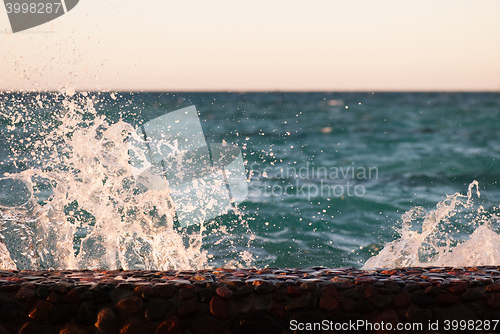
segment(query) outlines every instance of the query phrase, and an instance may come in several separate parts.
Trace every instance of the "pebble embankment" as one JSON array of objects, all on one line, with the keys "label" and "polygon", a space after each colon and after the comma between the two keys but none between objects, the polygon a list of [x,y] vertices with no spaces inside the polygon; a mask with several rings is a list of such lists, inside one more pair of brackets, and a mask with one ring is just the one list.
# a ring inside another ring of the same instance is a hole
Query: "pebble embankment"
[{"label": "pebble embankment", "polygon": [[[344,332],[363,333],[438,333],[454,332],[487,333],[500,332],[500,324],[493,329],[494,324],[500,320],[500,267],[448,268],[413,268],[367,271],[350,268],[328,268],[316,267],[308,269],[223,269],[192,271],[100,271],[94,270],[0,271],[0,333],[40,334],[51,333],[64,334],[119,333],[123,334],[148,333],[235,334],[340,333]],[[395,330],[397,324],[423,323],[422,330]],[[455,322],[455,330],[446,331],[443,326],[454,320],[467,320],[469,325],[460,332],[460,322]],[[371,328],[339,327],[358,322],[362,320],[376,326]],[[325,327],[300,331],[298,326],[320,324]],[[437,322],[441,328],[430,330],[429,325]],[[387,325],[394,326],[392,331],[387,330]]]}]

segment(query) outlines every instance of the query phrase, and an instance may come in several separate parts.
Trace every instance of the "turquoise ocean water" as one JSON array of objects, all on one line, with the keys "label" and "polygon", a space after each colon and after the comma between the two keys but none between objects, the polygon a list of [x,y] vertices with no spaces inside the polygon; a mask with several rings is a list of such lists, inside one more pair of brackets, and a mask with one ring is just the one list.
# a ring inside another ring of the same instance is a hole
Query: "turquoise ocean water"
[{"label": "turquoise ocean water", "polygon": [[[232,212],[219,217],[206,224],[201,246],[207,253],[209,266],[225,266],[246,251],[252,254],[251,266],[262,267],[361,266],[371,256],[379,252],[387,242],[397,239],[402,214],[419,205],[430,211],[448,195],[458,192],[465,194],[470,183],[477,179],[482,196],[475,201],[494,216],[500,201],[500,93],[330,93],[326,92],[310,93],[119,93],[87,93],[84,101],[92,100],[96,115],[105,115],[107,123],[115,123],[121,120],[135,127],[171,111],[195,104],[207,143],[225,142],[238,145],[242,150],[247,172],[249,196],[241,205],[239,214]],[[68,106],[62,94],[14,93],[1,93],[0,98],[0,175],[10,175],[31,169],[46,168],[43,161],[45,152],[36,149],[31,145],[61,124],[52,116],[64,113]],[[22,203],[25,189],[3,178],[0,197],[2,209]],[[472,230],[468,228],[467,214],[463,213],[452,223],[460,238],[465,240]],[[37,200],[41,202],[51,196],[50,185],[40,186]],[[8,239],[16,236],[8,231],[4,220],[3,236]],[[81,217],[92,220],[92,213],[82,211]],[[497,232],[496,220],[490,220],[491,228]],[[14,254],[12,243],[6,242],[7,248]],[[76,251],[81,237],[74,237]],[[194,232],[199,226],[190,226]],[[85,114],[82,123],[85,128]]]}]

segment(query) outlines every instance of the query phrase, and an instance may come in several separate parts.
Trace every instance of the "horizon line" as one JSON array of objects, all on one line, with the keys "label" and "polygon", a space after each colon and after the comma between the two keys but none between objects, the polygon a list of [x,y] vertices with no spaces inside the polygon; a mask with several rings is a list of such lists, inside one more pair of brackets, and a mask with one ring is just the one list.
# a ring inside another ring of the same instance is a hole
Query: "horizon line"
[{"label": "horizon line", "polygon": [[[274,90],[198,90],[147,90],[99,89],[75,89],[75,93],[112,93],[110,92],[117,93],[235,93],[239,94],[254,93],[500,93],[500,90],[368,90],[364,89],[360,90],[282,90],[278,89]],[[63,93],[62,91],[50,89],[45,90],[37,89],[8,89],[4,90],[0,89],[0,93]]]}]

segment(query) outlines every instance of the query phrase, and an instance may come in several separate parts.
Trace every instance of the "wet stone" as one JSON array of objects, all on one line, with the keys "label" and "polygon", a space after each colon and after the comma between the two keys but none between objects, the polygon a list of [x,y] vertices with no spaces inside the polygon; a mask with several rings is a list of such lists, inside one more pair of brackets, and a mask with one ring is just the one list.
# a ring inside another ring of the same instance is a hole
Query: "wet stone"
[{"label": "wet stone", "polygon": [[57,303],[59,300],[59,295],[57,293],[53,292],[51,292],[47,298],[48,301],[53,303]]},{"label": "wet stone", "polygon": [[271,284],[262,284],[260,285],[255,287],[255,292],[258,294],[268,294],[276,291],[277,289],[277,287],[275,285]]},{"label": "wet stone", "polygon": [[[228,333],[224,331],[224,325],[221,321],[214,317],[209,315],[201,315],[196,317],[190,321],[187,325],[189,332],[187,330],[186,333],[201,334],[215,334]],[[244,332],[239,334],[245,334]],[[173,334],[176,332],[171,332]],[[170,332],[167,333],[170,334]]]},{"label": "wet stone", "polygon": [[130,320],[124,327],[122,327],[119,333],[122,334],[149,334],[147,327],[141,320],[135,318],[135,319]]},{"label": "wet stone", "polygon": [[410,302],[410,295],[408,291],[405,290],[400,293],[401,294],[392,295],[392,303],[397,307],[402,307],[400,308],[407,306]]},{"label": "wet stone", "polygon": [[328,311],[332,311],[336,309],[337,308],[339,304],[337,300],[334,296],[330,295],[326,295],[320,300],[319,305],[320,307]]},{"label": "wet stone", "polygon": [[281,320],[285,319],[286,313],[286,311],[284,307],[285,305],[282,303],[280,303],[274,302],[269,313],[275,317],[281,319]]},{"label": "wet stone", "polygon": [[42,287],[44,286],[40,287],[36,290],[36,295],[41,298],[46,299],[50,293],[49,289],[46,287]]},{"label": "wet stone", "polygon": [[153,295],[153,289],[151,286],[147,285],[143,285],[141,286],[137,286],[134,290],[134,292],[135,294],[147,299]]},{"label": "wet stone", "polygon": [[177,290],[175,287],[169,284],[159,285],[159,284],[154,286],[152,292],[154,296],[157,296],[163,298],[170,298],[174,296],[176,294]]},{"label": "wet stone", "polygon": [[68,324],[64,326],[63,326],[58,333],[61,334],[88,334],[89,332],[82,328],[74,324]]},{"label": "wet stone", "polygon": [[302,294],[302,290],[297,286],[288,286],[287,290],[287,294],[291,296],[292,297],[298,297]]},{"label": "wet stone", "polygon": [[[433,313],[435,319],[442,323],[446,321],[451,321],[455,320],[459,321],[464,320],[471,320],[475,321],[477,318],[470,308],[462,304],[458,303],[452,305],[445,308],[437,308]],[[454,331],[460,333],[464,331]]]},{"label": "wet stone", "polygon": [[389,275],[396,275],[400,272],[399,271],[395,269],[391,269],[389,270],[385,270],[381,272],[382,274]]},{"label": "wet stone", "polygon": [[78,304],[80,301],[80,295],[77,291],[76,289],[71,289],[69,292],[60,298],[60,301],[64,303],[73,304]]},{"label": "wet stone", "polygon": [[272,305],[272,299],[270,295],[266,295],[262,296],[253,295],[248,299],[244,302],[250,304],[250,308],[254,311],[268,311],[271,309]]},{"label": "wet stone", "polygon": [[430,305],[434,303],[435,303],[436,300],[435,297],[427,295],[424,293],[419,291],[412,294],[412,298],[413,302],[417,305]]},{"label": "wet stone", "polygon": [[225,284],[230,288],[235,290],[239,288],[244,285],[245,285],[245,282],[241,280],[237,279],[231,279],[229,280],[224,280],[220,282],[224,284]]},{"label": "wet stone", "polygon": [[35,298],[36,294],[34,290],[27,288],[22,288],[18,290],[18,291],[15,298],[20,301],[23,302],[29,301]]},{"label": "wet stone", "polygon": [[116,329],[117,325],[117,318],[115,313],[109,308],[105,307],[100,310],[98,314],[96,324],[95,322],[95,327],[100,330],[106,333],[114,333]]},{"label": "wet stone", "polygon": [[371,284],[375,282],[376,282],[376,278],[368,276],[369,277],[359,277],[355,278],[356,285],[357,284]]},{"label": "wet stone", "polygon": [[23,308],[23,306],[19,301],[15,300],[9,300],[5,301],[0,309],[0,320],[9,322],[14,321]]},{"label": "wet stone", "polygon": [[447,292],[448,293],[444,293],[437,296],[437,301],[440,303],[448,304],[452,304],[458,302],[460,299],[460,297],[454,294]]},{"label": "wet stone", "polygon": [[81,294],[81,299],[84,300],[89,301],[93,300],[93,293],[90,291],[86,291]]},{"label": "wet stone", "polygon": [[262,284],[266,283],[265,282],[262,278],[253,278],[245,280],[246,285],[247,284],[251,284],[255,286]]},{"label": "wet stone", "polygon": [[[392,328],[397,328],[397,324],[401,322],[400,317],[396,311],[392,309],[389,308],[376,313],[376,314],[372,319],[373,323],[386,324],[392,324]],[[386,332],[379,331],[379,333],[386,333],[388,334],[392,331],[384,331]]]},{"label": "wet stone", "polygon": [[413,305],[408,308],[408,309],[406,313],[406,318],[408,322],[421,323],[428,323],[429,319],[430,321],[432,317],[432,312],[428,309],[423,309]]},{"label": "wet stone", "polygon": [[484,283],[479,280],[473,280],[469,282],[469,285],[472,286],[482,286],[480,287],[484,286]]},{"label": "wet stone", "polygon": [[441,294],[446,293],[446,290],[439,288],[435,286],[429,286],[424,290],[425,294],[429,295],[430,296],[437,296]]},{"label": "wet stone", "polygon": [[[406,284],[404,289],[407,291],[412,291],[419,290],[421,289],[420,285],[414,282],[410,282]],[[393,292],[396,293],[398,292]]]},{"label": "wet stone", "polygon": [[280,302],[285,302],[287,299],[287,293],[283,290],[276,290],[278,291],[274,292],[272,296],[273,300]]},{"label": "wet stone", "polygon": [[18,333],[21,334],[51,334],[52,332],[51,328],[47,325],[41,324],[34,322],[27,322],[20,328]]},{"label": "wet stone", "polygon": [[392,303],[392,299],[390,295],[386,295],[378,294],[374,296],[373,296],[371,300],[372,303],[376,308],[381,309],[385,308],[388,305]]},{"label": "wet stone", "polygon": [[428,287],[434,285],[430,282],[428,281],[419,281],[417,282],[418,286],[419,286],[424,289]]},{"label": "wet stone", "polygon": [[93,307],[89,302],[82,302],[79,308],[78,309],[77,318],[78,322],[85,326],[89,326],[95,323],[95,317]]},{"label": "wet stone", "polygon": [[467,291],[468,285],[466,284],[456,284],[454,285],[450,285],[448,288],[448,290],[455,294],[461,294]]},{"label": "wet stone", "polygon": [[112,300],[110,293],[107,291],[94,291],[93,294],[94,301],[99,304],[110,303]]},{"label": "wet stone", "polygon": [[156,300],[148,302],[145,307],[145,316],[148,320],[153,321],[158,321],[164,316],[168,313],[168,311],[172,309],[173,307],[172,303],[168,300],[158,299],[160,300]]},{"label": "wet stone", "polygon": [[44,300],[39,300],[35,305],[33,309],[29,314],[28,317],[36,321],[44,321],[49,319],[53,306],[53,304],[48,301]]},{"label": "wet stone", "polygon": [[469,289],[461,296],[461,300],[464,301],[471,301],[481,299],[484,295],[484,293],[479,291],[478,289]]},{"label": "wet stone", "polygon": [[494,322],[498,321],[499,318],[500,320],[500,312],[496,310],[490,310],[487,312],[486,313],[484,317],[484,320],[488,320],[491,322],[489,323]]},{"label": "wet stone", "polygon": [[66,293],[66,288],[64,286],[60,285],[51,285],[49,288],[49,290],[50,292],[54,292],[58,294],[62,294]]},{"label": "wet stone", "polygon": [[213,295],[213,290],[208,288],[205,288],[198,291],[198,299],[203,303],[209,302],[211,299]]},{"label": "wet stone", "polygon": [[487,306],[491,308],[496,309],[500,308],[500,293],[490,293],[485,295],[485,299]]},{"label": "wet stone", "polygon": [[243,286],[234,292],[233,293],[233,297],[236,298],[241,298],[249,295],[254,292],[254,286],[252,285],[246,285],[244,286]]},{"label": "wet stone", "polygon": [[491,284],[486,287],[486,290],[489,292],[500,292],[500,283],[494,283],[496,284]]},{"label": "wet stone", "polygon": [[[263,312],[283,322],[288,321],[295,315],[313,311],[332,319],[393,319],[406,313],[406,319],[445,319],[447,312],[452,316],[467,315],[475,319],[485,319],[486,314],[492,316],[500,312],[500,267],[489,266],[472,268],[414,268],[396,269],[385,275],[382,270],[367,271],[350,268],[324,269],[267,269],[260,272],[256,269],[183,271],[120,271],[116,270],[106,271],[91,270],[79,271],[42,271],[36,274],[30,271],[9,272],[9,278],[0,274],[0,322],[8,332],[18,333],[20,328],[27,320],[34,325],[51,325],[60,331],[71,323],[77,326],[74,330],[80,329],[89,333],[104,334],[105,330],[99,328],[99,315],[103,309],[107,308],[116,314],[116,325],[112,333],[133,332],[130,323],[124,323],[132,316],[143,322],[140,328],[150,333],[185,333],[220,333],[229,334],[244,327],[232,327],[244,315]],[[203,313],[207,315],[203,321],[220,325],[218,331],[201,321],[194,331],[193,320]],[[177,328],[165,323],[174,313],[178,320]],[[53,307],[48,314],[43,315],[43,308],[50,309],[49,303]]]},{"label": "wet stone", "polygon": [[214,296],[210,302],[210,312],[215,316],[219,318],[224,318],[229,317],[230,313],[230,307],[229,303],[225,301],[225,300],[218,296]]},{"label": "wet stone", "polygon": [[134,291],[130,289],[122,288],[117,288],[110,292],[110,295],[112,299],[115,303],[123,299],[129,298],[133,296],[134,296]]},{"label": "wet stone", "polygon": [[130,314],[134,313],[138,311],[142,308],[143,302],[142,304],[142,299],[139,297],[130,297],[132,298],[128,298],[120,300],[116,305],[118,308]]},{"label": "wet stone", "polygon": [[342,310],[346,312],[349,312],[353,310],[354,309],[355,301],[351,299],[340,297],[342,298],[338,298],[339,303]]},{"label": "wet stone", "polygon": [[323,291],[323,295],[330,295],[336,297],[340,294],[335,286],[327,286]]},{"label": "wet stone", "polygon": [[361,284],[357,283],[357,285],[355,287],[356,290],[362,294],[363,294],[368,287],[372,285],[367,283],[363,283]]},{"label": "wet stone", "polygon": [[209,288],[215,291],[217,288],[222,286],[221,284],[215,283],[207,283],[206,288]]},{"label": "wet stone", "polygon": [[480,280],[484,285],[489,285],[493,283],[493,280],[490,278],[484,278]]},{"label": "wet stone", "polygon": [[6,284],[2,284],[0,287],[0,291],[4,292],[9,293],[17,292],[20,288],[20,287],[18,284],[14,283],[8,283]]},{"label": "wet stone", "polygon": [[266,313],[262,312],[263,313],[248,314],[242,315],[236,318],[231,326],[231,332],[241,334],[252,334],[256,333],[263,334],[269,334],[280,333],[282,329],[281,322]]},{"label": "wet stone", "polygon": [[64,323],[68,321],[72,318],[73,314],[71,307],[68,307],[68,305],[58,304],[54,306],[50,319],[50,324],[54,326],[54,325],[58,325]]},{"label": "wet stone", "polygon": [[295,299],[289,303],[285,306],[285,309],[289,311],[292,311],[305,308],[309,306],[310,302],[310,299],[306,296],[302,296]]},{"label": "wet stone", "polygon": [[116,285],[116,289],[124,289],[122,290],[129,289],[134,289],[134,287],[133,283],[129,282],[123,282],[123,281],[121,282]]},{"label": "wet stone", "polygon": [[[160,323],[155,332],[155,334],[183,334],[184,332],[183,327],[181,321],[177,316],[173,315],[171,315],[165,320],[161,323]],[[205,324],[209,325],[211,324],[207,323]]]},{"label": "wet stone", "polygon": [[233,295],[233,291],[230,289],[224,286],[216,289],[216,294],[223,298],[228,299],[226,298],[231,298]]},{"label": "wet stone", "polygon": [[300,288],[306,291],[314,292],[314,291],[318,290],[318,284],[315,282],[305,282],[300,285]]},{"label": "wet stone", "polygon": [[358,312],[366,314],[370,313],[373,311],[373,307],[371,303],[367,303],[366,301],[359,301],[354,303],[354,310],[356,310]]},{"label": "wet stone", "polygon": [[401,286],[398,284],[393,282],[389,282],[385,284],[385,288],[389,290],[393,293],[396,293],[401,290]]},{"label": "wet stone", "polygon": [[373,286],[369,286],[363,293],[365,298],[369,298],[374,296],[379,293],[379,289],[378,288]]},{"label": "wet stone", "polygon": [[180,288],[179,296],[181,299],[186,300],[194,298],[196,295],[196,291],[194,287],[187,286],[181,289]]},{"label": "wet stone", "polygon": [[189,280],[183,279],[176,279],[168,281],[173,284],[178,288],[183,287],[187,285],[191,285],[191,282]]},{"label": "wet stone", "polygon": [[196,301],[191,299],[192,300],[188,300],[181,305],[177,310],[177,314],[181,316],[186,317],[195,313],[199,311],[201,307],[200,303]]},{"label": "wet stone", "polygon": [[343,297],[354,300],[361,300],[362,298],[362,294],[358,291],[355,289],[348,289],[350,290],[345,290],[342,294]]}]

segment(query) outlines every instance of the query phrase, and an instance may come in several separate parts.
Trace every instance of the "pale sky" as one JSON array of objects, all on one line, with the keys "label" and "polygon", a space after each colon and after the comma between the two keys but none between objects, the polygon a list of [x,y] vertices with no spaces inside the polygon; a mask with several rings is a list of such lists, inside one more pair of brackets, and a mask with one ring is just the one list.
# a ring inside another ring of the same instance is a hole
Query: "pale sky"
[{"label": "pale sky", "polygon": [[211,1],[170,0],[124,1],[81,0],[74,9],[58,19],[23,32],[12,34],[5,8],[0,6],[0,90],[23,89],[55,90],[69,85],[81,90],[205,91],[436,91],[500,91],[500,0],[464,1],[460,0],[404,1],[346,0],[342,1],[322,0],[300,1],[293,0]]}]

